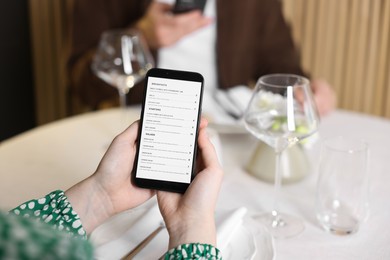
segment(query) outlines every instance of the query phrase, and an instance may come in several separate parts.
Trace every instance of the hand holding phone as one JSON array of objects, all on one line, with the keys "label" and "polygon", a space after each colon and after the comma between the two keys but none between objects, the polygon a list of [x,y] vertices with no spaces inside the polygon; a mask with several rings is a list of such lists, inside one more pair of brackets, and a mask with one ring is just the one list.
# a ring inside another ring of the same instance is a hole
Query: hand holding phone
[{"label": "hand holding phone", "polygon": [[223,177],[223,170],[219,163],[218,158],[213,145],[207,135],[205,126],[206,120],[201,123],[202,125],[199,131],[198,142],[199,153],[198,154],[198,161],[199,165],[196,177],[187,190],[184,196],[179,196],[170,192],[157,191],[157,197],[159,206],[170,235],[169,244],[169,249],[188,242],[187,238],[200,243],[216,245],[215,208],[219,192]]},{"label": "hand holding phone", "polygon": [[199,10],[202,12],[204,11],[206,0],[176,0],[173,11],[173,13],[183,13],[188,12],[194,10]]},{"label": "hand holding phone", "polygon": [[152,189],[165,190],[183,193],[187,188],[194,177],[198,130],[200,118],[203,89],[203,77],[199,73],[183,71],[160,69],[152,69],[147,72],[145,83],[144,97],[141,115],[138,143],[133,175],[135,184],[140,187]]}]

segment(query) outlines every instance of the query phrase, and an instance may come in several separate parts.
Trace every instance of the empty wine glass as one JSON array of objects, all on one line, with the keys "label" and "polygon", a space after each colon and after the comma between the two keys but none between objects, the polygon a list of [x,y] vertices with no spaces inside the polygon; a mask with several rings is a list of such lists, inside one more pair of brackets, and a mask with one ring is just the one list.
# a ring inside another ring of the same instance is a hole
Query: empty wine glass
[{"label": "empty wine glass", "polygon": [[136,30],[110,30],[104,32],[101,36],[98,47],[92,62],[92,69],[98,77],[118,90],[120,105],[122,109],[123,116],[125,116],[126,100],[126,96],[131,88],[142,80],[149,69],[153,67],[154,62],[149,50],[142,37]]},{"label": "empty wine glass", "polygon": [[244,119],[247,130],[257,138],[261,140],[274,149],[276,157],[274,188],[274,200],[272,212],[262,214],[256,217],[258,219],[267,226],[271,234],[275,237],[290,237],[300,233],[304,228],[303,222],[297,218],[280,212],[278,206],[279,196],[281,185],[280,158],[282,152],[288,147],[293,145],[316,132],[319,124],[319,119],[316,107],[314,102],[309,84],[309,80],[300,76],[289,74],[272,74],[261,77],[258,81],[251,99],[244,115]]}]

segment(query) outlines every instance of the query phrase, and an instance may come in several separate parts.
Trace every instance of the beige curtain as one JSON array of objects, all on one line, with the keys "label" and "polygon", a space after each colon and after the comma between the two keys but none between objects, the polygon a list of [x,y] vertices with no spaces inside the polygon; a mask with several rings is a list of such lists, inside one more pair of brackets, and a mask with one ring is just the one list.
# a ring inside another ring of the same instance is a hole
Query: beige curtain
[{"label": "beige curtain", "polygon": [[322,77],[327,79],[335,88],[338,94],[340,108],[358,111],[390,118],[390,0],[283,0],[283,4],[285,15],[292,28],[295,40],[301,51],[303,67],[314,77]]}]

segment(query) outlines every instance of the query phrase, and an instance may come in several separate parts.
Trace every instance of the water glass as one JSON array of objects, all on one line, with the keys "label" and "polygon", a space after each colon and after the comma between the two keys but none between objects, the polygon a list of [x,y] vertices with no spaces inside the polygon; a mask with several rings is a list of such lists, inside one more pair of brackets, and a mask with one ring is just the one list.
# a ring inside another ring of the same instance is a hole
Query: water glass
[{"label": "water glass", "polygon": [[349,137],[342,137],[340,136],[327,139],[322,144],[320,161],[319,166],[319,175],[317,191],[317,218],[321,226],[326,230],[332,233],[340,235],[345,235],[354,233],[358,230],[360,225],[368,217],[368,177],[367,173],[369,152],[368,144],[362,140]]}]

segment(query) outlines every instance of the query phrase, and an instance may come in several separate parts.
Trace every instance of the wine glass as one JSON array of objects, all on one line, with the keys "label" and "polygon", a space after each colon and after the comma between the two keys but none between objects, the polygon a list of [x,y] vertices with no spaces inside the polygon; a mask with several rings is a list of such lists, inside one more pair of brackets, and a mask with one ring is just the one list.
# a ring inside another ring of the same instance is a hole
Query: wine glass
[{"label": "wine glass", "polygon": [[290,237],[299,234],[304,228],[303,222],[297,218],[280,212],[278,206],[279,195],[281,186],[280,157],[284,150],[316,132],[319,124],[319,119],[317,110],[314,102],[309,84],[309,80],[301,76],[290,74],[270,74],[260,78],[257,83],[253,94],[244,115],[244,120],[247,130],[257,138],[261,140],[274,149],[276,155],[275,160],[274,201],[272,212],[262,214],[254,218],[260,220],[269,230],[274,237]]},{"label": "wine glass", "polygon": [[126,97],[130,89],[142,80],[146,74],[147,71],[154,66],[153,58],[142,36],[136,30],[122,30],[116,29],[114,30],[109,30],[102,33],[97,50],[93,58],[92,65],[92,70],[98,77],[118,90],[120,107],[124,118],[126,115]]}]

